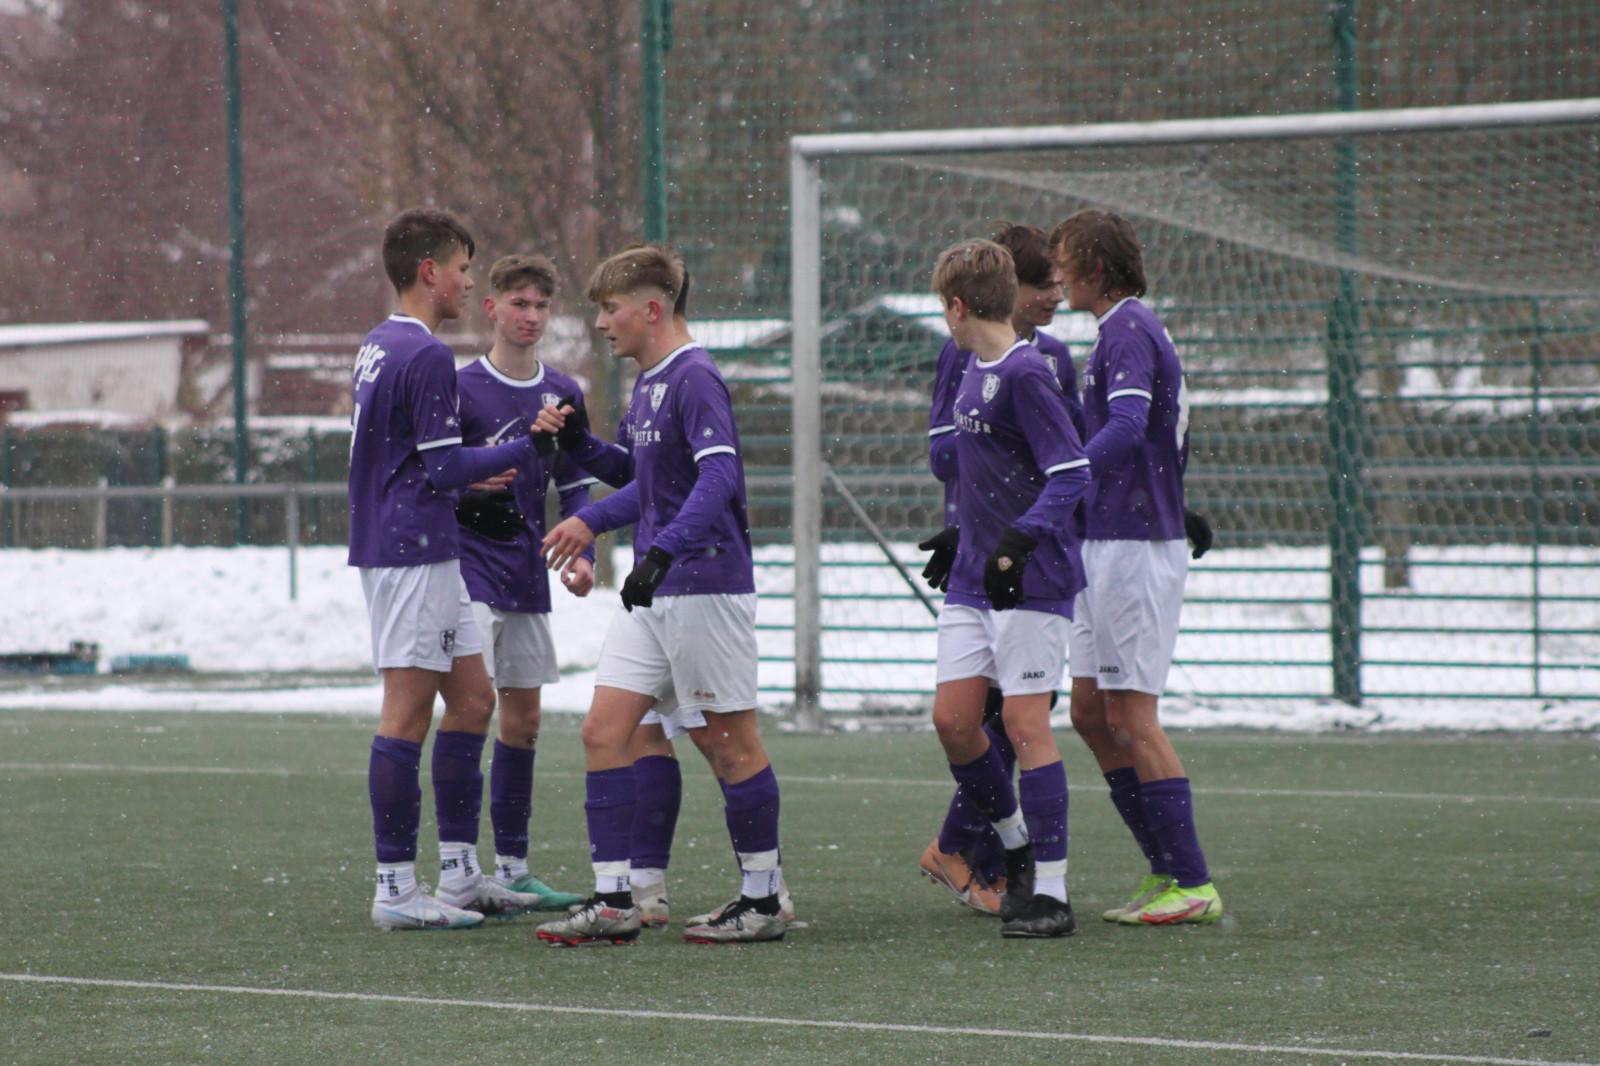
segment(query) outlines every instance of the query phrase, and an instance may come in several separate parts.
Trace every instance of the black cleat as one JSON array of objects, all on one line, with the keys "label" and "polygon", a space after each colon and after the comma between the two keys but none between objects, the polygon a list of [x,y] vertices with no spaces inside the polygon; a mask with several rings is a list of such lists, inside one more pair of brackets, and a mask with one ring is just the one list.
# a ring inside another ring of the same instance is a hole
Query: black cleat
[{"label": "black cleat", "polygon": [[1070,904],[1042,894],[1037,894],[1019,914],[1002,925],[1001,936],[1008,938],[1052,938],[1071,936],[1075,930],[1075,920]]},{"label": "black cleat", "polygon": [[1008,921],[1022,914],[1034,897],[1035,872],[1033,848],[1031,843],[1026,843],[1019,847],[1006,851],[1006,888],[1001,900],[999,914],[1002,921]]}]

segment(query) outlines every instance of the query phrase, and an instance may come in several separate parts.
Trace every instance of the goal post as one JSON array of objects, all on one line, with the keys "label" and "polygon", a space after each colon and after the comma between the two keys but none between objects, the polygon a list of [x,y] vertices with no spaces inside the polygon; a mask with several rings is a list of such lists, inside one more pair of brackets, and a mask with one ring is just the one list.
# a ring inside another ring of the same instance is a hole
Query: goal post
[{"label": "goal post", "polygon": [[[1333,306],[1340,288],[1386,315],[1381,344],[1393,350],[1390,307],[1413,301],[1418,345],[1436,333],[1442,318],[1427,311],[1466,297],[1536,301],[1565,300],[1591,353],[1600,325],[1591,314],[1600,283],[1579,277],[1572,260],[1593,257],[1600,198],[1593,173],[1600,161],[1600,98],[1505,104],[1062,126],[809,135],[790,138],[795,712],[801,729],[821,729],[825,722],[823,589],[825,337],[871,302],[905,304],[941,242],[983,232],[990,219],[1018,204],[1047,205],[1060,216],[1018,219],[1047,226],[1070,209],[1094,202],[1130,215],[1146,241],[1153,288],[1192,308],[1194,352],[1234,335],[1246,356],[1225,361],[1242,374],[1263,329],[1297,385],[1306,384],[1307,325],[1323,307],[1319,412],[1324,440],[1320,489],[1331,605],[1321,669],[1330,681],[1288,687],[1299,695],[1327,694],[1353,703],[1361,700],[1362,645],[1333,631],[1360,614],[1362,547],[1373,541],[1371,490],[1362,488],[1365,466],[1386,463],[1382,434],[1359,420],[1395,397],[1362,394],[1362,367],[1339,366],[1333,354],[1341,329],[1363,328]],[[921,233],[896,234],[891,224],[826,259],[825,216],[860,230],[867,202],[903,212],[921,194],[931,206]],[[1496,257],[1491,242],[1461,240],[1463,224],[1489,228],[1516,214],[1523,190],[1554,200],[1532,228],[1506,227],[1506,243],[1545,242],[1538,258],[1525,249]],[[1359,206],[1337,207],[1332,147],[1353,140],[1384,142],[1364,163]],[[859,196],[825,210],[830,167],[848,165]],[[868,269],[849,262],[850,249],[883,246],[914,261]],[[1467,136],[1458,153],[1425,158],[1407,148],[1416,138]],[[1374,248],[1338,237],[1338,210],[1359,210],[1341,224],[1373,230]],[[1572,129],[1550,141],[1482,144],[1482,137]],[[1397,461],[1390,465],[1432,493],[1438,476]],[[1422,532],[1449,544],[1449,522]],[[1527,381],[1537,405],[1545,370]],[[1474,192],[1473,166],[1485,166],[1481,192]],[[1217,298],[1220,273],[1230,274],[1226,299]],[[1536,651],[1531,668],[1537,693],[1542,674]],[[1252,322],[1235,335],[1215,324]],[[1543,501],[1535,526],[1549,525]],[[836,285],[829,269],[852,275]],[[1344,484],[1352,495],[1329,503]],[[1145,229],[1160,230],[1156,249]],[[1396,521],[1405,538],[1418,531]],[[1542,626],[1537,602],[1531,629]],[[872,175],[892,167],[894,180]],[[1542,455],[1530,459],[1537,479]],[[1273,544],[1269,529],[1255,543]]]}]

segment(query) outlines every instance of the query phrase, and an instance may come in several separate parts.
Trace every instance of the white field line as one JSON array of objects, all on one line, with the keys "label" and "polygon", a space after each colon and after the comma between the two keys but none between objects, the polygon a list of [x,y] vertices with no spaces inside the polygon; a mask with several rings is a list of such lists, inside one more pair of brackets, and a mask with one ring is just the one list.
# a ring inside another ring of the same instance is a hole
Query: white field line
[{"label": "white field line", "polygon": [[[1481,802],[1518,802],[1566,805],[1600,805],[1600,797],[1571,797],[1528,795],[1476,795],[1346,790],[1221,788],[1198,787],[1192,790],[1197,794],[1249,796],[1476,803]],[[300,770],[281,768],[235,768],[229,767],[114,764],[0,762],[0,771],[39,772],[88,772],[149,774],[286,777],[308,775],[366,775],[366,769]],[[780,775],[780,783],[906,787],[951,789],[954,782],[947,780],[864,778],[791,775]],[[540,771],[540,777],[576,778],[577,772]],[[1106,792],[1104,784],[1073,785],[1076,791]],[[421,768],[420,773],[427,777],[429,769]]]},{"label": "white field line", "polygon": [[832,1030],[875,1033],[962,1036],[1238,1052],[1307,1055],[1417,1062],[1477,1064],[1488,1066],[1594,1066],[1598,1064],[1486,1056],[1347,1049],[1037,1031],[727,1015],[705,1013],[585,1007],[348,992],[88,978],[0,973],[0,980],[22,983],[86,987],[387,1003],[402,1005],[481,1009],[533,1013]]}]

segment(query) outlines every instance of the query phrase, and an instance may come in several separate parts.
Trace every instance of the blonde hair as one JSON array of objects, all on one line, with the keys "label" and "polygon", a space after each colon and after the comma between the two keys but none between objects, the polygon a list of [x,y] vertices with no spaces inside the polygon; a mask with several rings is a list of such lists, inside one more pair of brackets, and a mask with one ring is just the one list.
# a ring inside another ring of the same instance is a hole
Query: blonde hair
[{"label": "blonde hair", "polygon": [[597,267],[589,279],[586,295],[591,302],[599,303],[613,296],[630,294],[644,288],[656,288],[666,295],[668,303],[675,305],[685,285],[686,269],[680,256],[669,248],[658,245],[638,245],[627,249],[608,258]]},{"label": "blonde hair", "polygon": [[934,270],[932,287],[947,307],[958,297],[975,317],[982,320],[1005,321],[1012,315],[1018,289],[1014,259],[1007,249],[992,241],[981,239],[969,239],[950,246],[939,257]]}]

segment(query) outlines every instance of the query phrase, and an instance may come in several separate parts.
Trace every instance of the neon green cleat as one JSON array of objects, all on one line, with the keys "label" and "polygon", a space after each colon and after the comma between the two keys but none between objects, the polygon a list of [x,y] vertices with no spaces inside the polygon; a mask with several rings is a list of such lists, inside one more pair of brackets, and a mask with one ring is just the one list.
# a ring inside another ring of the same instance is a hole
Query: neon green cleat
[{"label": "neon green cleat", "polygon": [[542,898],[532,909],[536,911],[566,911],[574,905],[584,902],[584,897],[577,894],[559,892],[549,887],[531,873],[520,876],[506,886],[516,892],[537,894]]},{"label": "neon green cleat", "polygon": [[1137,912],[1174,884],[1171,874],[1147,874],[1142,880],[1130,900],[1121,906],[1104,911],[1101,918],[1108,922],[1118,922],[1125,914]]},{"label": "neon green cleat", "polygon": [[1119,924],[1140,925],[1203,924],[1217,921],[1223,913],[1223,904],[1213,884],[1208,882],[1202,885],[1186,888],[1173,885],[1138,910],[1124,914],[1119,920]]}]

